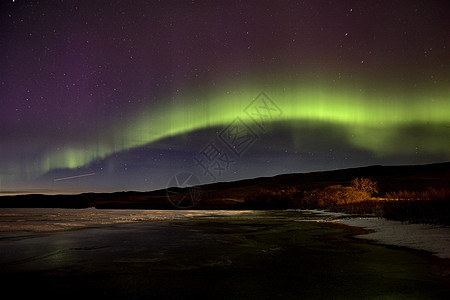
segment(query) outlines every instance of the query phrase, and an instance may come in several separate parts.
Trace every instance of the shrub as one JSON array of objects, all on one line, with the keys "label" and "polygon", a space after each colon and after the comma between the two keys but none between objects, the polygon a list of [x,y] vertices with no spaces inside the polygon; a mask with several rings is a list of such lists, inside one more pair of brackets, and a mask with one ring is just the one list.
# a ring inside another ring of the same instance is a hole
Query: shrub
[{"label": "shrub", "polygon": [[387,200],[371,200],[354,203],[349,203],[333,208],[335,210],[355,214],[374,214],[387,219],[401,221],[401,222],[422,223],[445,225],[446,226],[450,225],[450,189],[446,188],[436,189],[432,187],[424,191],[405,191],[405,190],[393,192],[386,194]]},{"label": "shrub", "polygon": [[374,182],[367,178],[356,178],[352,180],[351,184],[353,188],[361,192],[365,193],[370,197],[375,194],[378,193],[378,186],[376,182]]}]

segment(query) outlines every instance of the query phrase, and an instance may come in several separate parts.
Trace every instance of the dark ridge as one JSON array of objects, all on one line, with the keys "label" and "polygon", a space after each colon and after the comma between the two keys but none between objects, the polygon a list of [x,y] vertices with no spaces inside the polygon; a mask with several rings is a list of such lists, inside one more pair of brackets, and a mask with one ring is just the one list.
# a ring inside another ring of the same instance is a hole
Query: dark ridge
[{"label": "dark ridge", "polygon": [[[430,188],[441,189],[450,187],[450,162],[423,165],[387,166],[378,165],[365,167],[306,173],[285,174],[272,177],[265,177],[229,182],[219,182],[196,187],[196,191],[201,191],[201,197],[194,199],[199,201],[190,209],[237,209],[242,208],[242,204],[248,196],[263,190],[283,190],[291,188],[306,191],[338,184],[347,186],[353,178],[368,178],[378,183],[380,195],[401,190],[410,191],[424,191]],[[169,201],[166,189],[147,192],[137,192],[133,191],[109,193],[84,193],[76,195],[49,195],[35,194],[11,196],[0,196],[0,207],[12,207],[81,208],[94,207],[99,208],[144,209],[176,209]],[[170,199],[176,203],[191,193],[191,188],[169,188]]]}]

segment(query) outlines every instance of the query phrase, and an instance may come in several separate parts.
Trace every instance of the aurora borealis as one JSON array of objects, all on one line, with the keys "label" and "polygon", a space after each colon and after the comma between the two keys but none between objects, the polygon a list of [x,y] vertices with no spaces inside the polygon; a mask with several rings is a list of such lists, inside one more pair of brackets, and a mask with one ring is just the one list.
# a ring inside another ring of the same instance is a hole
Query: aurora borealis
[{"label": "aurora borealis", "polygon": [[[223,131],[238,118],[254,136],[252,142],[215,180],[229,180],[377,164],[418,164],[450,161],[450,34],[449,5],[444,1],[277,1],[97,1],[18,1],[1,2],[0,87],[0,192],[7,193],[32,191],[53,192],[148,190],[163,188],[171,177],[181,172],[194,173],[203,184],[212,181],[196,163],[195,157],[212,142],[224,152]],[[246,110],[262,92],[278,109],[276,116],[260,115],[266,122],[262,129]]]}]

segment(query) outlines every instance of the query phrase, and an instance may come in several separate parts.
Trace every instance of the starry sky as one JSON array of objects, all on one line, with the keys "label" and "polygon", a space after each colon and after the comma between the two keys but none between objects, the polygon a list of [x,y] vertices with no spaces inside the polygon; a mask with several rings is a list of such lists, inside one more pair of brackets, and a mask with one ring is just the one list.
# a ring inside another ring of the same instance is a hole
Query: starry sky
[{"label": "starry sky", "polygon": [[151,1],[60,1],[3,0],[0,8],[0,193],[53,193],[106,192],[129,190],[155,190],[179,183],[180,174],[191,174],[191,183],[206,183],[291,173],[373,165],[421,164],[450,161],[450,5],[448,1],[401,0],[397,1],[333,1],[329,0],[299,1]]}]

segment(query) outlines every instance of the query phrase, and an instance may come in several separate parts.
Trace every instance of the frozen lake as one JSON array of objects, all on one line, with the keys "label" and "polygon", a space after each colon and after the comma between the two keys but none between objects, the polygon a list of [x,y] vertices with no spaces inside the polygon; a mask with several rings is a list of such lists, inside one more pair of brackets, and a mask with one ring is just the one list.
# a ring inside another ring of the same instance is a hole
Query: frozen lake
[{"label": "frozen lake", "polygon": [[[55,231],[87,228],[95,226],[142,222],[180,220],[185,220],[201,218],[249,218],[268,217],[271,212],[246,210],[241,211],[233,210],[150,210],[116,209],[97,209],[93,208],[83,209],[36,208],[0,208],[0,232],[17,232],[21,231],[34,232],[40,232]],[[310,220],[317,221],[330,219],[328,215],[320,214],[310,211],[291,211],[282,216],[284,218],[288,217],[298,221],[302,220],[306,221]],[[276,215],[280,218],[280,212]]]},{"label": "frozen lake", "polygon": [[220,219],[234,220],[278,218],[285,221],[302,222],[325,222],[338,223],[363,228],[373,232],[357,236],[362,239],[370,240],[384,244],[408,247],[412,249],[428,251],[437,256],[446,259],[450,258],[450,227],[421,224],[406,224],[396,221],[391,221],[380,218],[368,217],[364,218],[358,217],[356,218],[346,214],[315,210],[262,211],[248,210],[237,211],[233,210],[143,210],[121,209],[97,209],[93,208],[81,209],[35,208],[0,208],[0,238],[18,234],[71,230],[130,223],[168,221]]},{"label": "frozen lake", "polygon": [[69,209],[0,209],[0,279],[5,294],[13,293],[18,297],[31,297],[42,296],[48,299],[79,299],[88,295],[95,298],[122,297],[128,299],[169,298],[173,299],[216,296],[222,299],[274,298],[293,299],[369,299],[373,298],[414,299],[441,299],[450,295],[449,262],[423,253],[365,243],[350,236],[365,233],[359,228],[336,224],[341,216],[313,211],[178,211]]}]

